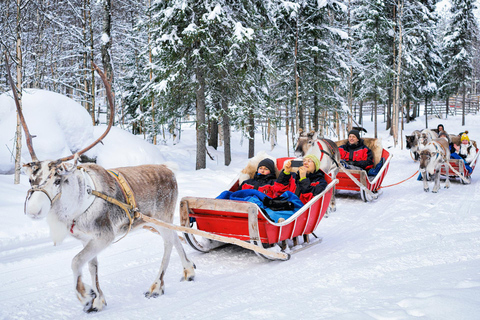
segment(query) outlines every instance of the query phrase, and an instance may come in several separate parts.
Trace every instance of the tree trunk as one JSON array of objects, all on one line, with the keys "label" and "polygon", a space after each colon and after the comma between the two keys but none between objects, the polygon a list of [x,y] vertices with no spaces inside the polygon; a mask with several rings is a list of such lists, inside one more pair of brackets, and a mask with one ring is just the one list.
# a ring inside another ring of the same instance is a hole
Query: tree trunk
[{"label": "tree trunk", "polygon": [[[295,79],[296,93],[295,97],[296,115],[296,126],[295,130],[299,131],[300,126],[299,97],[299,81],[298,66],[297,62],[298,58],[298,44],[299,34],[298,15],[297,13],[296,26],[296,31],[295,46],[294,55],[295,53],[294,62],[294,71]],[[302,124],[303,126],[303,122],[302,120]]]},{"label": "tree trunk", "polygon": [[[218,147],[218,122],[216,117],[211,117],[209,120],[209,130],[208,145],[212,147],[213,147],[216,151]],[[218,105],[216,105],[214,109],[218,109]]]},{"label": "tree trunk", "polygon": [[362,125],[363,123],[363,101],[362,99],[359,103],[359,125]]},{"label": "tree trunk", "polygon": [[445,114],[446,119],[448,118],[449,108],[449,98],[447,95],[446,100],[446,116]]},{"label": "tree trunk", "polygon": [[255,150],[254,145],[255,147],[255,127],[254,129],[255,124],[253,111],[254,110],[250,109],[249,114],[249,119],[248,117],[249,122],[248,129],[249,145],[248,152],[248,158],[250,158],[254,157]]},{"label": "tree trunk", "polygon": [[[21,0],[17,0],[17,12],[16,35],[16,51],[17,69],[17,90],[20,107],[22,109],[22,70],[23,62],[21,46],[22,45],[21,36]],[[16,138],[15,162],[14,179],[14,184],[20,184],[21,164],[22,137],[22,130],[21,126],[20,119],[17,112]]]},{"label": "tree trunk", "polygon": [[95,118],[95,110],[96,112],[95,103],[96,99],[95,94],[96,90],[95,89],[95,71],[93,67],[94,57],[94,39],[93,30],[92,17],[91,4],[90,0],[88,0],[89,7],[88,10],[88,22],[90,34],[90,54],[89,52],[90,60],[90,75],[91,81],[90,79],[91,91],[90,89],[91,95],[91,108],[90,113],[92,120],[93,125],[97,124],[96,123]]},{"label": "tree trunk", "polygon": [[391,113],[392,102],[391,98],[392,92],[391,88],[388,88],[387,91],[388,96],[387,105],[387,113],[386,126],[385,130],[391,129],[391,124],[392,126],[391,119]]},{"label": "tree trunk", "polygon": [[[101,51],[102,61],[105,73],[106,76],[109,82],[112,87],[112,92],[114,91],[113,88],[114,77],[113,76],[113,70],[110,53],[111,45],[111,0],[103,0],[104,2],[103,20],[102,41]],[[111,116],[115,115],[106,115]]]},{"label": "tree trunk", "polygon": [[198,83],[196,94],[196,148],[197,146],[196,155],[196,170],[202,169],[206,168],[206,133],[205,112],[206,108],[205,103],[205,81],[203,71],[197,65],[196,72],[196,76]]},{"label": "tree trunk", "polygon": [[221,102],[222,114],[222,123],[224,142],[224,157],[225,165],[228,166],[231,162],[231,147],[230,136],[231,138],[230,129],[230,119],[228,109],[228,101],[224,97]]},{"label": "tree trunk", "polygon": [[466,93],[465,76],[465,71],[464,73],[464,79],[462,87],[463,87],[462,105],[462,126],[465,126],[465,115],[466,97]]},{"label": "tree trunk", "polygon": [[425,106],[424,110],[425,116],[425,128],[428,128],[428,98],[429,97],[425,96]]},{"label": "tree trunk", "polygon": [[410,121],[410,100],[411,99],[407,98],[406,103],[406,122],[409,123]]},{"label": "tree trunk", "polygon": [[378,105],[377,98],[377,94],[375,91],[374,98],[374,131],[374,137],[377,138],[378,127],[377,122],[377,111]]}]

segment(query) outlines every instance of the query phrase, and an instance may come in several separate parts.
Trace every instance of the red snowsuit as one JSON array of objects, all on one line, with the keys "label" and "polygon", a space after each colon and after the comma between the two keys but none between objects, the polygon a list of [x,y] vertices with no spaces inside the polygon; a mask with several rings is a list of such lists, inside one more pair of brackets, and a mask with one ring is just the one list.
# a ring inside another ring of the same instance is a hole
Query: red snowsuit
[{"label": "red snowsuit", "polygon": [[276,179],[275,178],[275,174],[272,173],[268,175],[261,175],[256,172],[254,178],[246,180],[240,185],[239,190],[254,189],[259,191],[263,193],[272,198],[275,197],[274,183]]},{"label": "red snowsuit", "polygon": [[373,168],[374,162],[373,152],[364,144],[363,139],[360,139],[357,144],[353,145],[348,142],[345,144],[339,147],[340,155],[342,160],[344,160],[349,164],[359,167],[363,168],[364,170],[368,170]]}]

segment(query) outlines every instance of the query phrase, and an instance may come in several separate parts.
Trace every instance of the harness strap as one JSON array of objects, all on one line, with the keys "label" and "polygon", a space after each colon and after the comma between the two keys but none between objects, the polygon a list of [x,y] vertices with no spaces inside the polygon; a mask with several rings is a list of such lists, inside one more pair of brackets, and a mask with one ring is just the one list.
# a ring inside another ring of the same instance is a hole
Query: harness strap
[{"label": "harness strap", "polygon": [[113,243],[116,243],[122,239],[128,234],[131,229],[134,219],[139,218],[140,214],[137,207],[135,198],[133,192],[128,183],[121,173],[115,170],[106,170],[117,182],[119,184],[124,195],[127,203],[124,203],[114,198],[104,194],[95,190],[90,191],[92,194],[106,201],[119,206],[123,210],[124,210],[126,215],[129,220],[129,224],[127,232],[119,239]]},{"label": "harness strap", "polygon": [[114,177],[121,187],[122,191],[124,194],[128,204],[135,208],[137,207],[136,201],[132,190],[128,183],[124,177],[121,173],[115,170],[107,170],[108,173]]}]

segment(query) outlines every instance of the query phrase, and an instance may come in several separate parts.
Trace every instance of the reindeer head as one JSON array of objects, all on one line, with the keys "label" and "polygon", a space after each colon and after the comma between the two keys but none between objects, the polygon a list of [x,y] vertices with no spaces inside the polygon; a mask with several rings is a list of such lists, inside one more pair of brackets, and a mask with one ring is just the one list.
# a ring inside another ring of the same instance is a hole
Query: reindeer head
[{"label": "reindeer head", "polygon": [[305,131],[300,130],[299,138],[298,139],[295,146],[295,156],[297,157],[301,157],[305,156],[308,152],[308,151],[314,144],[317,139],[317,134],[315,131],[311,131],[307,133],[303,132]]},{"label": "reindeer head", "polygon": [[413,148],[415,145],[416,136],[414,135],[407,135],[406,137],[405,135],[406,141],[406,148],[409,149]]},{"label": "reindeer head", "polygon": [[422,172],[426,171],[432,176],[440,163],[441,164],[443,159],[443,155],[440,149],[436,147],[434,143],[429,143],[421,150],[419,157],[420,164],[419,165],[419,171]]},{"label": "reindeer head", "polygon": [[28,163],[24,165],[24,169],[29,177],[29,181],[31,186],[27,193],[24,210],[26,214],[35,219],[39,219],[45,217],[49,210],[60,197],[62,193],[61,189],[64,184],[68,182],[68,175],[74,171],[76,167],[76,165],[58,160],[56,161],[37,161]]},{"label": "reindeer head", "polygon": [[[16,89],[11,76],[7,53],[5,52],[8,76],[16,104],[18,114],[25,133],[28,148],[33,161],[24,165],[25,170],[32,188],[28,190],[25,202],[25,213],[34,218],[43,218],[61,196],[63,186],[68,183],[68,176],[75,171],[77,159],[84,153],[92,148],[106,136],[113,124],[114,116],[114,112],[113,95],[109,84],[103,72],[94,63],[93,65],[104,83],[106,90],[111,115],[107,129],[99,138],[90,145],[74,154],[54,161],[49,160],[39,161],[33,149],[32,138],[30,134],[21,109]],[[73,163],[66,162],[73,159]]]}]

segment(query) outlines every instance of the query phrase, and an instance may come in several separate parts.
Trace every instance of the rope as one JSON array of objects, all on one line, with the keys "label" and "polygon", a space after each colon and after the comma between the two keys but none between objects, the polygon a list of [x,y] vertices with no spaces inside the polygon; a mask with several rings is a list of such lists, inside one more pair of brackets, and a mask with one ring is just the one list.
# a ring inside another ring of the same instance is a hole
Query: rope
[{"label": "rope", "polygon": [[408,178],[405,179],[399,182],[389,185],[385,186],[382,186],[378,189],[385,188],[393,186],[398,185],[410,179],[416,175],[419,171],[418,169],[413,175]]}]

